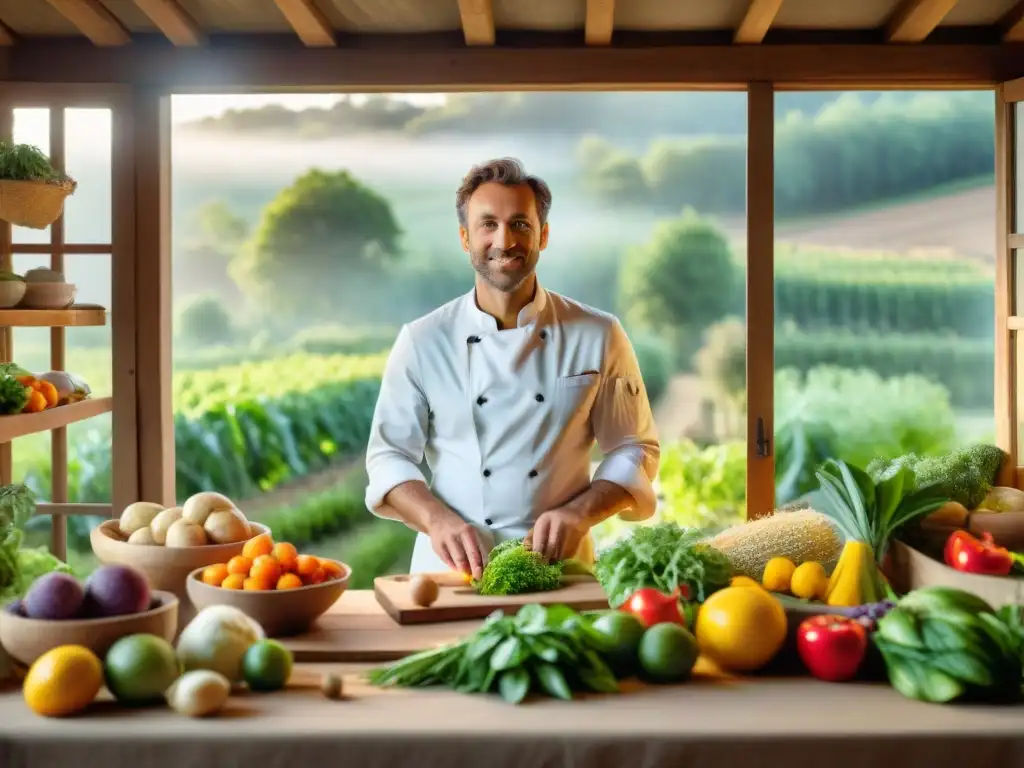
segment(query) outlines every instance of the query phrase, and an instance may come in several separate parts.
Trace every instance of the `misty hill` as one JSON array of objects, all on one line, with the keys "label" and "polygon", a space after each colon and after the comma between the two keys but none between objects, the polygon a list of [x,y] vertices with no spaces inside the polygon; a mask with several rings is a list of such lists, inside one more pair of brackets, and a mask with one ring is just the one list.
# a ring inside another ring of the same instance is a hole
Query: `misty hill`
[{"label": "misty hill", "polygon": [[[230,110],[222,115],[179,125],[178,130],[190,133],[278,136],[294,140],[388,133],[422,136],[439,134],[488,135],[577,136],[594,132],[617,141],[645,141],[656,136],[743,136],[746,130],[746,95],[740,92],[532,92],[448,94],[444,105],[418,106],[386,94],[344,98],[332,107],[295,110],[275,105],[254,109]],[[776,95],[776,108],[779,119],[794,111],[813,116],[841,98],[844,92],[786,92]],[[857,92],[857,98],[866,106],[882,101],[896,105],[910,103],[924,94],[941,99],[954,94],[905,91]],[[968,98],[992,110],[991,94],[971,93]]]}]

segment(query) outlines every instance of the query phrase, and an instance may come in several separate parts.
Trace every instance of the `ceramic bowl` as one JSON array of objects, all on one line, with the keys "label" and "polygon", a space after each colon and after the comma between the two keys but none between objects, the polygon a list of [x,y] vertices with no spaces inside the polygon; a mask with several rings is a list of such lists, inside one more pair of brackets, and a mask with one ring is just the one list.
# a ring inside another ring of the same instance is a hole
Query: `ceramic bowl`
[{"label": "ceramic bowl", "polygon": [[65,308],[73,304],[77,290],[75,284],[67,283],[26,282],[24,296],[18,306],[31,309],[60,309]]},{"label": "ceramic bowl", "polygon": [[150,609],[141,613],[107,618],[56,620],[33,619],[12,612],[5,606],[0,613],[0,643],[13,660],[27,667],[47,651],[62,645],[80,645],[89,648],[102,660],[110,646],[121,637],[138,633],[154,634],[172,643],[178,630],[179,599],[170,592],[154,590]]},{"label": "ceramic bowl", "polygon": [[260,624],[269,637],[284,637],[304,632],[339,599],[346,589],[351,575],[351,567],[333,560],[341,567],[342,576],[319,584],[283,590],[259,591],[234,590],[208,585],[201,580],[203,568],[198,568],[190,574],[187,580],[187,590],[189,598],[197,610],[213,605],[229,605],[239,609]]},{"label": "ceramic bowl", "polygon": [[[181,600],[180,622],[183,627],[195,614],[184,585],[189,573],[199,568],[218,563],[224,563],[242,552],[245,542],[241,541],[228,544],[212,544],[194,547],[180,548],[151,545],[129,544],[118,533],[118,520],[112,519],[104,522],[93,529],[90,535],[91,547],[98,560],[105,565],[116,564],[131,566],[144,574],[152,589],[170,591]],[[250,521],[253,537],[269,531],[267,526]]]},{"label": "ceramic bowl", "polygon": [[5,309],[14,307],[21,302],[26,292],[26,283],[19,280],[6,280],[0,282],[0,308]]}]

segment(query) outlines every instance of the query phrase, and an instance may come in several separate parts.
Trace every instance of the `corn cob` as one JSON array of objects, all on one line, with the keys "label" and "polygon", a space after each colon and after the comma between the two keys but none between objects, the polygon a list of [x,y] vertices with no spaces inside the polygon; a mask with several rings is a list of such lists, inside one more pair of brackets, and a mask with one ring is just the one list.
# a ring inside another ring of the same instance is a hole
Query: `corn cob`
[{"label": "corn cob", "polygon": [[768,561],[774,557],[786,557],[796,565],[812,561],[820,562],[828,572],[833,568],[842,551],[843,539],[829,518],[811,509],[789,512],[778,512],[766,517],[733,526],[710,539],[706,542],[729,558],[737,575],[743,575],[759,581]]}]

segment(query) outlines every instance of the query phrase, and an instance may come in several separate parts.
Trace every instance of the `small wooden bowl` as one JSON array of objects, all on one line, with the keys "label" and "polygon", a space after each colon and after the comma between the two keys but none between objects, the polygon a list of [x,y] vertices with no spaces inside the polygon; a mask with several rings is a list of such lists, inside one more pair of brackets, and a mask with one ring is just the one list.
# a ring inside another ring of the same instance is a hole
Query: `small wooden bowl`
[{"label": "small wooden bowl", "polygon": [[229,605],[239,609],[261,625],[268,637],[281,637],[299,634],[305,631],[340,598],[346,589],[351,575],[351,567],[338,561],[333,561],[342,568],[342,576],[319,584],[284,590],[260,591],[233,590],[209,585],[201,581],[203,568],[198,568],[188,575],[187,583],[188,596],[198,611],[212,605]]},{"label": "small wooden bowl", "polygon": [[152,592],[152,607],[142,613],[104,618],[57,620],[32,619],[9,612],[6,608],[0,612],[0,644],[15,661],[28,667],[41,655],[54,648],[64,645],[80,645],[89,648],[102,660],[110,646],[121,637],[139,633],[154,634],[172,643],[177,633],[179,601],[175,594],[156,590]]},{"label": "small wooden bowl", "polygon": [[77,290],[75,285],[70,283],[38,282],[25,282],[26,288],[19,306],[32,309],[61,309],[70,306],[74,301]]}]

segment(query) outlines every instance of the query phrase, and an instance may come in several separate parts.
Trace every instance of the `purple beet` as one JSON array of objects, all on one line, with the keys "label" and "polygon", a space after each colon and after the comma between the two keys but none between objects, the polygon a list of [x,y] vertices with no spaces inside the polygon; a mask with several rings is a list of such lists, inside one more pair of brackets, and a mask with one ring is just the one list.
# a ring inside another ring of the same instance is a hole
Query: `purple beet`
[{"label": "purple beet", "polygon": [[107,617],[139,613],[145,611],[150,606],[151,594],[149,584],[142,573],[131,567],[119,565],[101,566],[87,579],[85,600],[87,615],[97,617]]},{"label": "purple beet", "polygon": [[79,617],[85,596],[82,585],[74,576],[65,573],[51,572],[40,577],[33,582],[24,598],[23,605],[26,615],[32,619],[64,620]]}]

